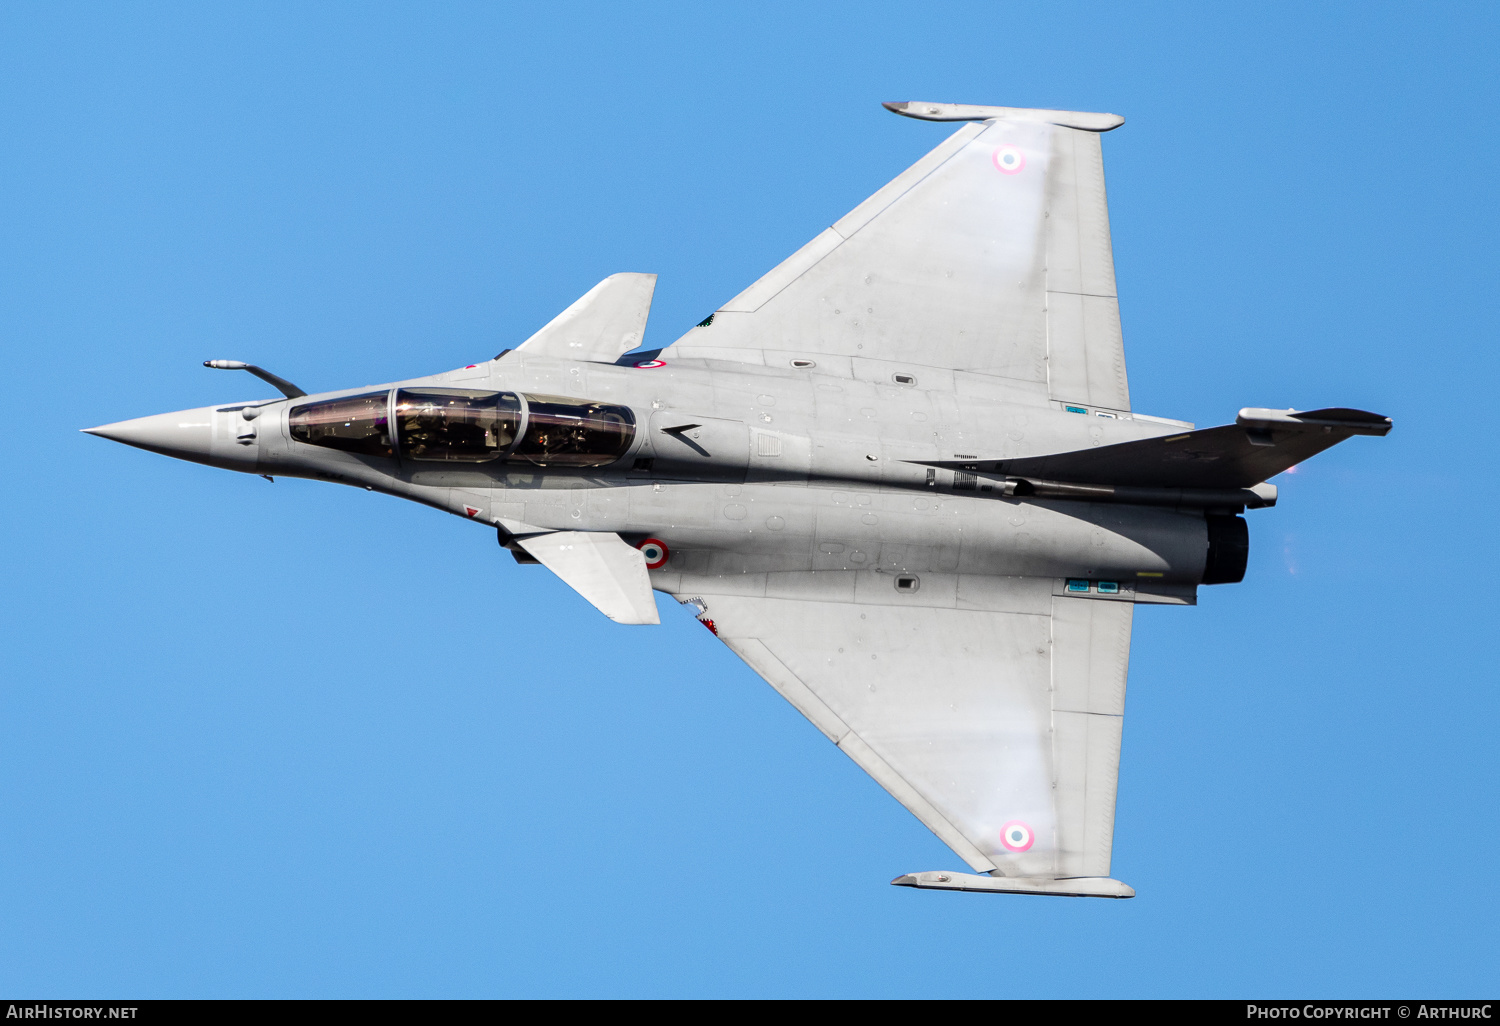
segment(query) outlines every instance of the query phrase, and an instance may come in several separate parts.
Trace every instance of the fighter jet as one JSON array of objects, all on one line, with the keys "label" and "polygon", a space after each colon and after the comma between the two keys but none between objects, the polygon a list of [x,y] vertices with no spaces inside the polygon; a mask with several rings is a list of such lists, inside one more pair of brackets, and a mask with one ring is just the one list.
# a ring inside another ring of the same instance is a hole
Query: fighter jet
[{"label": "fighter jet", "polygon": [[253,474],[318,479],[385,492],[484,525],[519,562],[545,566],[613,621],[658,624],[654,589],[675,598],[965,862],[970,871],[909,872],[891,882],[916,888],[1122,898],[1135,892],[1110,872],[1132,615],[1137,604],[1194,606],[1199,586],[1240,582],[1249,555],[1245,511],[1275,505],[1274,476],[1353,435],[1386,435],[1392,421],[1358,409],[1241,409],[1232,424],[1208,428],[1132,410],[1127,386],[1100,141],[1125,120],[1113,114],[913,102],[884,105],[905,117],[962,123],[943,143],[669,346],[641,352],[656,275],[624,272],[607,278],[529,338],[492,359],[428,377],[311,395],[257,366],[217,359],[206,366],[251,371],[282,394],[87,428],[90,433],[180,459]]}]

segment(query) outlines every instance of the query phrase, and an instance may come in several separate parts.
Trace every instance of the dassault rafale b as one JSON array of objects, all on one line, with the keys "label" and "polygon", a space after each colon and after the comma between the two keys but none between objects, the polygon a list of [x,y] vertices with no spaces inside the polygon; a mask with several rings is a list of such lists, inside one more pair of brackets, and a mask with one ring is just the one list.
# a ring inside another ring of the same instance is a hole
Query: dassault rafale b
[{"label": "dassault rafale b", "polygon": [[699,620],[959,856],[972,871],[916,872],[892,881],[917,888],[1129,898],[1135,891],[1111,877],[1111,852],[1132,617],[1137,604],[1194,605],[1198,586],[1240,582],[1248,560],[1247,510],[1276,504],[1271,477],[1352,435],[1386,435],[1390,419],[1354,409],[1241,409],[1233,424],[1209,428],[1133,411],[1128,394],[1101,155],[1101,136],[1125,120],[1111,114],[931,103],[886,103],[898,115],[964,124],[931,152],[665,349],[640,351],[656,275],[624,272],[605,279],[526,341],[485,362],[405,382],[311,394],[254,365],[216,359],[207,366],[251,371],[283,396],[157,415],[89,429],[90,433],[177,458],[260,475],[311,478],[382,491],[485,525],[518,562],[542,564],[617,623],[657,624],[656,590],[692,607]]}]

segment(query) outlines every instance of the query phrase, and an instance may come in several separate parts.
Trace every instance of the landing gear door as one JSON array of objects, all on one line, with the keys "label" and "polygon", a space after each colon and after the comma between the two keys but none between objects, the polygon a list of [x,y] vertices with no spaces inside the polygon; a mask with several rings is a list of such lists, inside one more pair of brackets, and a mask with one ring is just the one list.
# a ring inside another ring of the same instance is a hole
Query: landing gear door
[{"label": "landing gear door", "polygon": [[713,418],[659,409],[652,414],[650,424],[651,447],[655,454],[654,477],[743,482],[749,460],[749,428],[742,422]]}]

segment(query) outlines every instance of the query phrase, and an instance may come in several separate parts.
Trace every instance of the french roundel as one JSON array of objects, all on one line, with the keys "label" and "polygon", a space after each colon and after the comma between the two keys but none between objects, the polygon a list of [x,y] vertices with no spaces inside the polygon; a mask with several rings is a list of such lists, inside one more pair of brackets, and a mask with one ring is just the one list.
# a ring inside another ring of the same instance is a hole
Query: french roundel
[{"label": "french roundel", "polygon": [[639,369],[656,369],[666,366],[665,361],[657,360],[649,360],[636,363],[635,367]]},{"label": "french roundel", "polygon": [[638,546],[645,559],[647,568],[651,570],[658,569],[666,563],[669,557],[669,550],[663,542],[653,538],[648,538]]},{"label": "french roundel", "polygon": [[1021,821],[1011,821],[1004,824],[1001,829],[1001,843],[1006,850],[1014,852],[1024,852],[1030,849],[1034,842],[1034,833],[1029,825]]},{"label": "french roundel", "polygon": [[1015,175],[1024,169],[1026,163],[1024,153],[1017,147],[1013,145],[1002,145],[995,149],[992,157],[994,165],[1002,174]]}]

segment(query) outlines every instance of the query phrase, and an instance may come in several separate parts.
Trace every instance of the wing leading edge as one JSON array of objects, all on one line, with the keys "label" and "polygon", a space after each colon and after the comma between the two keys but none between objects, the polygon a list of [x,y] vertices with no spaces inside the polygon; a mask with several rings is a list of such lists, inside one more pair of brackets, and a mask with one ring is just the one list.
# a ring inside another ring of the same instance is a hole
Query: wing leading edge
[{"label": "wing leading edge", "polygon": [[1123,122],[1115,116],[1070,112],[907,104],[908,109],[951,108],[958,113],[941,119],[986,118],[963,126],[935,149],[673,344],[663,355],[783,365],[792,358],[823,357],[829,368],[854,361],[879,361],[968,371],[1030,382],[1046,398],[1123,411],[1129,409],[1099,133]]}]

